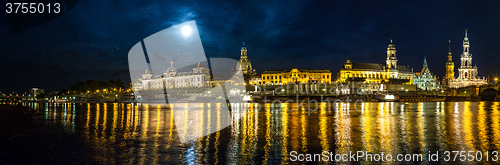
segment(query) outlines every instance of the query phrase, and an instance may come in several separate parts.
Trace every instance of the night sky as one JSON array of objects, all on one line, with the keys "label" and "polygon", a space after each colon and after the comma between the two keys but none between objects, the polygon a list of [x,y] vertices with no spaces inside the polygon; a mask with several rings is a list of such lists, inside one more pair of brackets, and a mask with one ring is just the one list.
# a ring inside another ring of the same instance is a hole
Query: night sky
[{"label": "night sky", "polygon": [[334,75],[347,59],[358,62],[385,63],[387,46],[392,38],[397,49],[398,65],[408,65],[416,71],[421,69],[424,56],[426,56],[431,72],[440,77],[444,75],[448,49],[448,40],[451,40],[451,47],[456,69],[460,64],[460,57],[465,28],[467,29],[473,57],[473,63],[478,66],[479,76],[497,75],[500,71],[499,63],[500,59],[500,1],[493,1],[489,3],[480,3],[476,1],[387,1],[383,3],[374,1],[311,1],[307,0],[293,1],[205,1],[117,1],[83,0],[65,14],[53,20],[32,28],[18,32],[13,32],[8,18],[4,11],[0,15],[1,57],[0,64],[3,69],[0,87],[1,92],[23,92],[33,87],[44,88],[49,91],[65,89],[78,81],[84,81],[89,79],[106,80],[120,78],[129,85],[129,77],[127,55],[131,47],[142,39],[171,26],[192,20],[196,21],[207,57],[224,57],[239,59],[241,43],[245,41],[248,51],[248,56],[258,73],[269,70],[296,68],[319,69],[330,69]]}]

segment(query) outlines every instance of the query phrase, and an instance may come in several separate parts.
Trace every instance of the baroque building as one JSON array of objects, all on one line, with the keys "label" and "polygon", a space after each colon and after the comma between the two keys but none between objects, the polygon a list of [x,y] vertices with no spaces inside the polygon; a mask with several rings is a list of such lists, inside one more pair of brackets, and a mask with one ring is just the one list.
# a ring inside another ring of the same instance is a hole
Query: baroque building
[{"label": "baroque building", "polygon": [[437,79],[437,77],[431,73],[428,67],[427,63],[426,58],[424,58],[423,67],[421,71],[414,74],[413,80],[413,84],[417,86],[419,89],[428,91],[437,90],[439,87]]},{"label": "baroque building", "polygon": [[470,46],[467,34],[467,29],[465,32],[465,36],[463,42],[463,52],[460,59],[461,60],[461,64],[459,68],[458,69],[459,73],[458,77],[450,81],[449,86],[449,87],[454,88],[458,88],[470,86],[475,85],[482,85],[487,83],[487,80],[484,78],[479,78],[477,68],[477,66],[473,65],[472,60],[472,55],[470,52]]},{"label": "baroque building", "polygon": [[337,74],[337,81],[342,83],[350,81],[361,81],[367,83],[394,83],[411,84],[413,77],[413,73],[407,66],[397,65],[396,49],[391,39],[391,42],[387,49],[387,53],[386,64],[368,63],[353,63],[349,60],[346,61],[344,65]]},{"label": "baroque building", "polygon": [[328,70],[317,70],[303,69],[299,69],[293,68],[295,69],[282,70],[268,71],[264,71],[261,75],[261,79],[262,85],[284,85],[288,83],[293,83],[297,84],[306,83],[327,83],[327,84],[331,83],[331,72]]},{"label": "baroque building", "polygon": [[454,62],[452,61],[451,44],[451,40],[449,40],[449,46],[448,59],[446,63],[446,71],[445,75],[443,79],[443,83],[442,84],[447,87],[449,87],[449,85],[450,81],[454,79],[455,72],[454,71]]},{"label": "baroque building", "polygon": [[210,74],[209,69],[198,63],[197,67],[193,67],[192,72],[177,72],[177,69],[173,65],[173,60],[170,67],[161,75],[154,75],[150,72],[146,71],[142,76],[133,86],[135,90],[154,90],[166,88],[166,89],[179,88],[195,88],[206,87],[211,86],[211,78]]},{"label": "baroque building", "polygon": [[247,51],[244,41],[243,44],[240,51],[241,51],[240,58],[236,67],[236,68],[240,68],[241,66],[241,70],[243,74],[243,75],[248,76],[255,75],[255,69],[252,69],[251,61],[248,59],[247,55]]}]

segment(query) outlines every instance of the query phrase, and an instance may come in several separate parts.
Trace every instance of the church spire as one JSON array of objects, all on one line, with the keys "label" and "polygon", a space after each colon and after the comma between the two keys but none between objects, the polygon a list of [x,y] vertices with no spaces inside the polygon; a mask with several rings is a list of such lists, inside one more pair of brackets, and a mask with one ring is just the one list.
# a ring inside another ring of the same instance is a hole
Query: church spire
[{"label": "church spire", "polygon": [[468,57],[469,55],[470,57],[470,52],[469,54],[470,50],[469,49],[470,45],[467,34],[467,29],[465,29],[465,36],[463,42],[463,52],[462,56]]},{"label": "church spire", "polygon": [[468,40],[467,29],[465,29],[465,32],[464,43],[467,42],[468,42]]},{"label": "church spire", "polygon": [[241,48],[241,58],[242,58],[246,59],[247,57],[247,50],[245,44],[245,42],[243,42],[243,44]]},{"label": "church spire", "polygon": [[387,49],[387,53],[386,66],[387,69],[395,69],[397,68],[397,64],[396,49],[394,44],[393,43],[392,38],[390,43]]},{"label": "church spire", "polygon": [[423,65],[424,68],[427,68],[427,63],[426,56],[424,56],[424,60]]},{"label": "church spire", "polygon": [[451,62],[452,60],[451,46],[451,40],[449,40],[449,47],[448,58],[448,62]]},{"label": "church spire", "polygon": [[449,40],[449,52],[451,55],[451,40]]}]

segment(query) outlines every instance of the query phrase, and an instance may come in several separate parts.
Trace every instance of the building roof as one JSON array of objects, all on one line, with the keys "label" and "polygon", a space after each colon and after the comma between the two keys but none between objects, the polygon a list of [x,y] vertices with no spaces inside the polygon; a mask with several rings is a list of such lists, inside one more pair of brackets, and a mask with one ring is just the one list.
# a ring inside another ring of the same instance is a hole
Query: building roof
[{"label": "building roof", "polygon": [[379,70],[383,70],[385,66],[386,65],[381,64],[371,63],[352,63],[352,69],[364,69]]},{"label": "building roof", "polygon": [[411,70],[407,67],[402,65],[398,65],[397,68],[400,72],[411,72]]},{"label": "building roof", "polygon": [[427,67],[423,67],[421,71],[420,72],[416,72],[415,75],[418,77],[420,77],[424,75],[424,72],[429,71],[429,72],[432,77],[436,77],[436,75],[435,75],[431,72],[430,71]]},{"label": "building roof", "polygon": [[[383,70],[385,68],[385,64],[369,63],[352,63],[352,69],[372,70]],[[397,70],[399,70],[401,72],[411,72],[411,70],[405,66],[401,65],[397,65]]]},{"label": "building roof", "polygon": [[[318,73],[332,73],[328,70],[324,70],[314,69],[298,69],[300,73],[301,72]],[[286,73],[291,72],[292,69],[287,69],[285,70],[277,70],[263,71],[263,74],[271,74],[282,73]]]}]

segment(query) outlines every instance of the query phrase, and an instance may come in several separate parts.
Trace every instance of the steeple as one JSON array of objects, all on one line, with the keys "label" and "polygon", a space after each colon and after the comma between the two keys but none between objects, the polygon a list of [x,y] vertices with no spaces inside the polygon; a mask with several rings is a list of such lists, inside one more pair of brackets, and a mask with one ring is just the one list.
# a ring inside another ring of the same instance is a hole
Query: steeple
[{"label": "steeple", "polygon": [[446,63],[446,68],[445,79],[446,83],[449,83],[450,80],[454,78],[454,62],[452,61],[451,44],[451,40],[449,40],[449,46],[448,59]]},{"label": "steeple", "polygon": [[424,56],[424,60],[423,65],[424,68],[427,68],[427,65],[426,56]]},{"label": "steeple", "polygon": [[448,58],[448,62],[452,62],[452,58],[451,47],[451,40],[449,40],[449,47]]},{"label": "steeple", "polygon": [[451,40],[449,40],[449,54],[451,54]]},{"label": "steeple", "polygon": [[[468,37],[468,32],[466,28],[465,31],[465,35],[463,41],[463,52],[461,55],[460,59],[461,63],[460,62],[460,67],[458,67],[458,78],[453,78],[450,82],[449,88],[450,87],[457,88],[469,86],[474,85],[482,85],[487,83],[486,79],[480,79],[478,75],[477,67],[472,63],[472,55],[470,52],[470,45]],[[447,68],[449,68],[450,69],[446,71],[452,73],[448,75],[452,75],[453,71],[453,66],[454,66],[452,62],[448,63],[447,62]]]},{"label": "steeple", "polygon": [[241,48],[241,58],[246,59],[247,57],[247,50],[245,46],[245,42],[243,42],[243,44]]},{"label": "steeple", "polygon": [[464,48],[464,52],[468,52],[468,48],[466,51],[465,47],[467,44],[467,48],[469,44],[469,42],[467,33],[467,29],[465,29],[465,36],[463,42]]},{"label": "steeple", "polygon": [[391,38],[391,43],[389,45],[387,49],[387,53],[386,66],[388,69],[396,69],[397,65],[396,51],[395,44],[394,46],[393,42]]},{"label": "steeple", "polygon": [[470,46],[467,34],[467,28],[465,31],[465,36],[463,42],[463,52],[462,57],[470,57],[470,49],[469,51]]},{"label": "steeple", "polygon": [[[467,34],[467,28],[465,31],[465,36],[463,42],[463,52],[460,59],[461,59],[461,64],[459,70],[459,71],[462,70],[462,72],[460,74],[462,78],[466,78],[467,79],[475,76],[478,73],[474,73],[469,70],[472,68],[473,68],[472,58],[472,54],[470,52],[470,46]],[[476,70],[475,72],[477,72]]]}]

